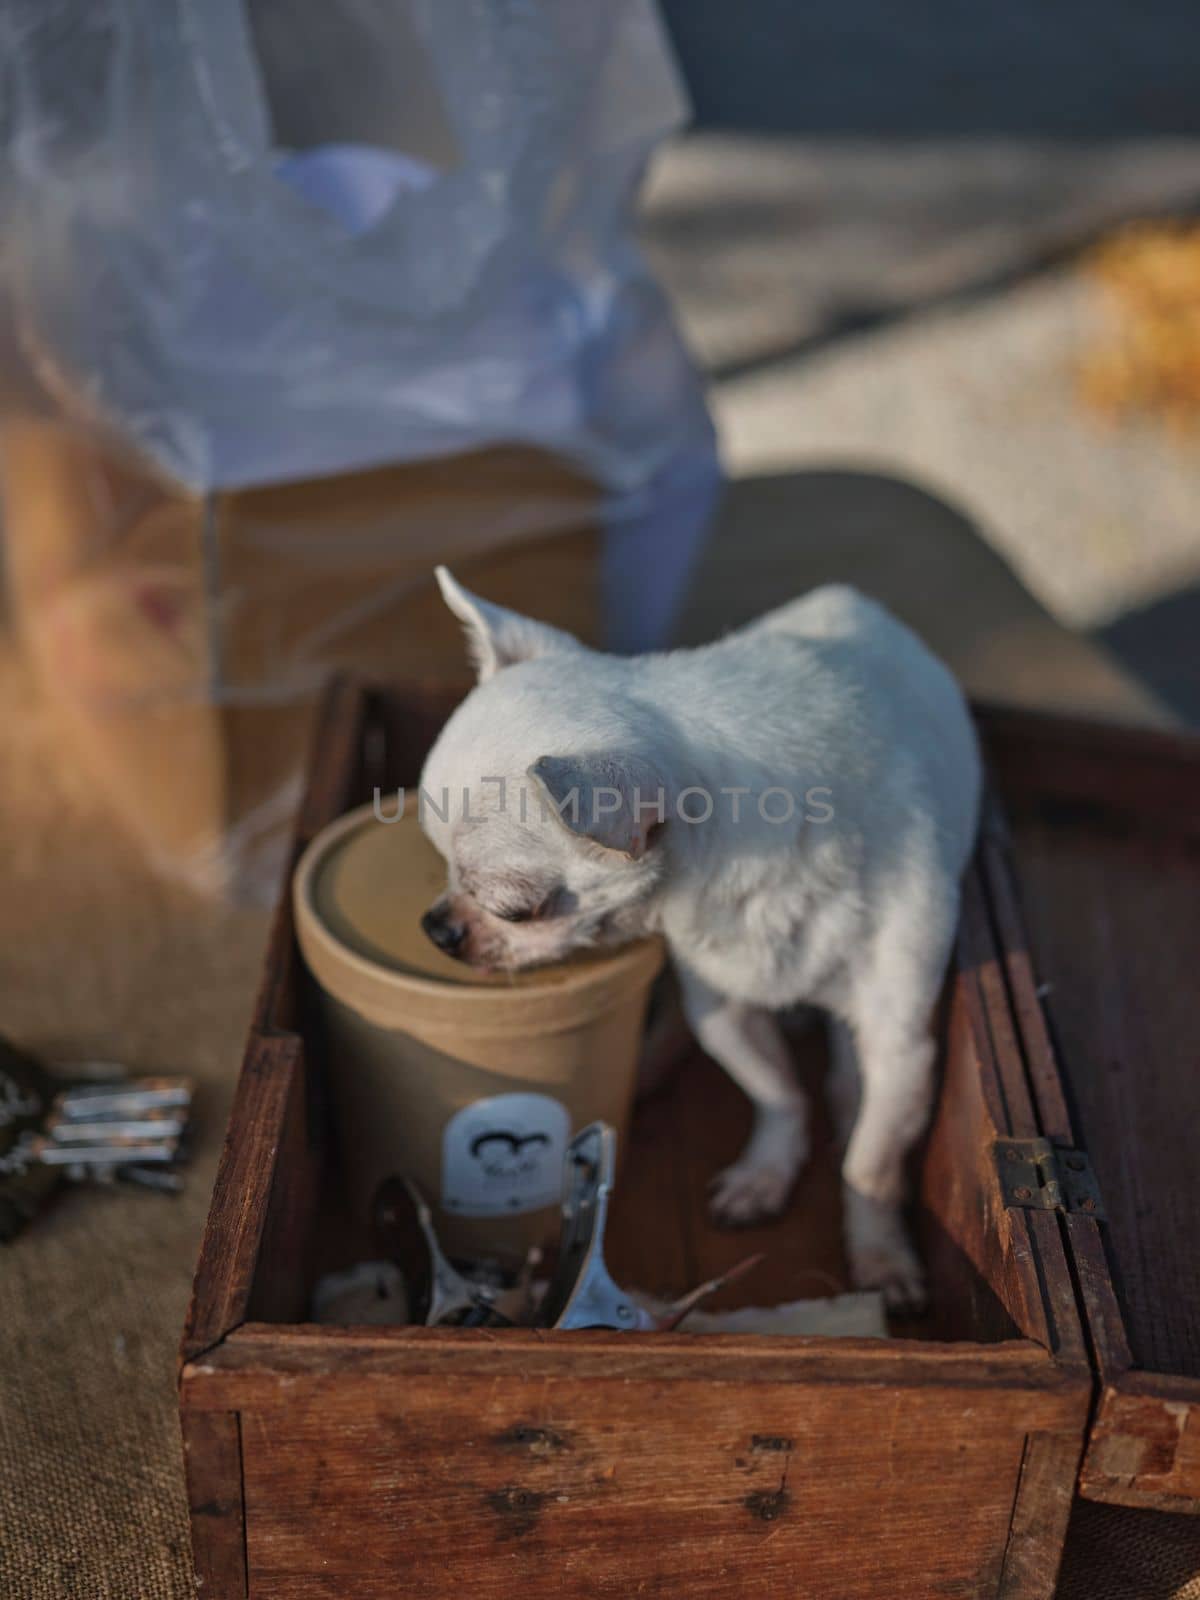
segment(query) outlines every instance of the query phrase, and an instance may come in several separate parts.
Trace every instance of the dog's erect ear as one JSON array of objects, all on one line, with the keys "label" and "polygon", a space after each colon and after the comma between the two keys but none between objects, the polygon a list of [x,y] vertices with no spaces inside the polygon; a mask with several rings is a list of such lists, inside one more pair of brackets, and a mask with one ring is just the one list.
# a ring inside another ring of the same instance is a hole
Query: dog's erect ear
[{"label": "dog's erect ear", "polygon": [[669,801],[663,780],[650,763],[639,757],[603,755],[572,757],[542,756],[527,772],[545,795],[547,812],[551,807],[571,833],[636,860],[645,855],[666,819]]},{"label": "dog's erect ear", "polygon": [[444,566],[437,566],[435,574],[446,605],[464,625],[469,656],[482,684],[507,665],[549,654],[580,650],[580,644],[569,634],[478,598],[462,587]]}]

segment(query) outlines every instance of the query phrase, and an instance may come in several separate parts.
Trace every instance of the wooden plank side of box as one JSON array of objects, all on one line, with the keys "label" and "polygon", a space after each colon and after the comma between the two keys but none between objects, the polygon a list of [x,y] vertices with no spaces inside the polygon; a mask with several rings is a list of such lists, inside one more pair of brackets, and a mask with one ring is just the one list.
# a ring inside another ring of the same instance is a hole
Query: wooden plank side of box
[{"label": "wooden plank side of box", "polygon": [[249,1593],[270,1597],[440,1597],[452,1595],[562,1597],[688,1594],[714,1600],[748,1594],[817,1600],[944,1595],[1030,1600],[1051,1594],[1057,1554],[1047,1561],[1040,1534],[1046,1501],[1041,1493],[1019,1496],[1047,1465],[1068,1494],[1082,1424],[1078,1388],[1047,1354],[1025,1341],[983,1348],[906,1341],[814,1341],[587,1334],[547,1338],[521,1331],[280,1329],[250,1324],[185,1372],[185,1389],[198,1414],[239,1415]]},{"label": "wooden plank side of box", "polygon": [[194,1570],[197,1590],[213,1600],[244,1600],[248,1593],[239,1414],[231,1411],[190,1412],[186,1408],[181,1415],[186,1489],[190,1520]]},{"label": "wooden plank side of box", "polygon": [[1006,805],[1011,829],[985,829],[983,851],[991,908],[1041,1128],[1054,1145],[1088,1152],[1108,1218],[1101,1223],[1076,1211],[1063,1219],[1100,1380],[1099,1396],[1079,1481],[1084,1496],[1133,1507],[1200,1513],[1200,1256],[1195,1237],[1200,1208],[1200,1074],[1195,1070],[1200,1037],[1196,974],[1200,956],[1200,739],[1000,711],[981,718],[991,764]]}]

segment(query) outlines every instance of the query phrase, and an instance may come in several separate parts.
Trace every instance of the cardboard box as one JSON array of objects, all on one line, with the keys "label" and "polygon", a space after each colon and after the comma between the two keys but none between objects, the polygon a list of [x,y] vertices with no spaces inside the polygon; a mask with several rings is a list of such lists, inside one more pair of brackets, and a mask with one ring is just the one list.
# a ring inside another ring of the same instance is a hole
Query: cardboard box
[{"label": "cardboard box", "polygon": [[595,643],[600,629],[598,494],[578,473],[538,451],[514,449],[202,498],[190,496],[56,422],[11,423],[2,437],[8,584],[14,617],[64,723],[64,744],[110,796],[127,823],[165,869],[209,890],[257,897],[274,891],[301,785],[300,770],[322,686],[338,670],[462,685],[469,679],[459,626],[440,601],[430,573],[439,560],[496,602],[529,609]]}]

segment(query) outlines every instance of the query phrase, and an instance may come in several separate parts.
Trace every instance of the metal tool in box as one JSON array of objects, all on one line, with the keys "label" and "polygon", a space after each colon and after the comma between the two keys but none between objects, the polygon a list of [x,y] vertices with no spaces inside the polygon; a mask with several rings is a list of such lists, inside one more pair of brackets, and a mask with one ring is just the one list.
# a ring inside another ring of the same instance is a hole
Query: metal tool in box
[{"label": "metal tool in box", "polygon": [[568,1145],[564,1161],[563,1224],[555,1272],[539,1309],[537,1325],[559,1329],[606,1327],[633,1330],[649,1330],[655,1320],[615,1283],[605,1263],[603,1248],[609,1201],[615,1179],[616,1133],[610,1125],[597,1121],[584,1128]]},{"label": "metal tool in box", "polygon": [[444,1255],[434,1229],[431,1210],[414,1183],[403,1176],[381,1182],[374,1199],[374,1223],[381,1247],[402,1273],[413,1321],[430,1326],[480,1326],[495,1321],[506,1321],[493,1313],[491,1286],[467,1279]]},{"label": "metal tool in box", "polygon": [[748,1257],[725,1273],[694,1288],[661,1313],[653,1313],[615,1283],[607,1267],[603,1247],[609,1200],[615,1179],[616,1133],[608,1123],[596,1122],[583,1129],[567,1147],[564,1172],[563,1228],[556,1271],[539,1309],[536,1325],[561,1329],[606,1327],[631,1331],[672,1331],[703,1300],[753,1268],[762,1258],[761,1253]]},{"label": "metal tool in box", "polygon": [[699,1285],[663,1311],[653,1313],[615,1283],[605,1263],[603,1247],[608,1205],[615,1176],[616,1132],[610,1125],[598,1120],[582,1130],[568,1145],[564,1160],[562,1233],[553,1276],[535,1311],[528,1316],[532,1274],[541,1252],[532,1252],[516,1286],[463,1273],[444,1255],[434,1229],[431,1210],[412,1181],[400,1176],[381,1183],[374,1200],[374,1225],[382,1252],[400,1268],[407,1289],[412,1320],[427,1326],[497,1326],[524,1323],[559,1330],[610,1328],[625,1331],[671,1331],[705,1298],[751,1269],[763,1258],[756,1253],[724,1274]]}]

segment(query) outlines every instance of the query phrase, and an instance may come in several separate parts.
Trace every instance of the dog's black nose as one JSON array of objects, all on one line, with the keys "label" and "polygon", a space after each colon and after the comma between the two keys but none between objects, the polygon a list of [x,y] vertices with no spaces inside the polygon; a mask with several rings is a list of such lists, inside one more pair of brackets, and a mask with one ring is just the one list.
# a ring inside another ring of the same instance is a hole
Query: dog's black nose
[{"label": "dog's black nose", "polygon": [[466,933],[465,927],[461,924],[448,921],[444,914],[431,909],[424,914],[421,920],[421,927],[432,942],[446,953],[453,955],[463,943]]}]

